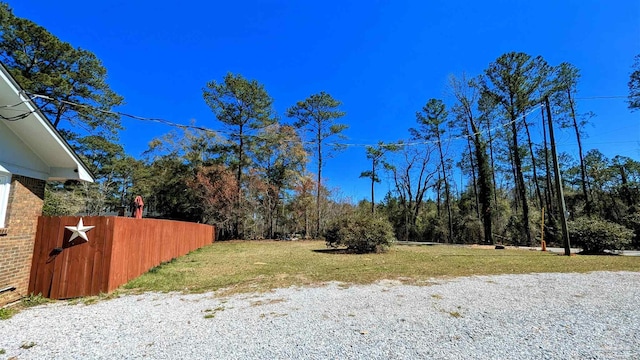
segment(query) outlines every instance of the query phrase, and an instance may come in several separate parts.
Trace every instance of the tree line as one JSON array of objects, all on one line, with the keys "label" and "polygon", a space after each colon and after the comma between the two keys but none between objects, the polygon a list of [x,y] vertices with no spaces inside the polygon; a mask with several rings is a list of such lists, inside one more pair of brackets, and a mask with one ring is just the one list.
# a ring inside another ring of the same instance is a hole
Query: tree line
[{"label": "tree line", "polygon": [[[49,214],[103,214],[109,211],[126,210],[136,195],[142,195],[152,216],[215,224],[222,238],[278,238],[292,233],[321,238],[331,222],[354,212],[364,212],[389,220],[398,239],[435,242],[534,245],[543,237],[551,242],[561,242],[558,205],[548,132],[549,122],[573,132],[577,146],[575,158],[567,153],[559,154],[569,219],[594,218],[623,225],[634,230],[640,229],[640,162],[622,155],[609,159],[597,150],[584,149],[585,126],[594,114],[581,111],[576,97],[581,72],[570,63],[550,65],[541,57],[513,51],[498,57],[478,76],[451,76],[447,85],[450,99],[427,99],[424,106],[416,111],[415,126],[407,130],[408,138],[368,145],[363,153],[371,166],[360,174],[371,182],[371,198],[355,204],[341,199],[323,181],[322,173],[332,152],[343,150],[339,143],[349,125],[341,123],[341,102],[325,92],[314,93],[291,105],[282,115],[273,109],[273,100],[261,82],[231,73],[203,85],[202,99],[210,108],[220,131],[188,124],[152,141],[140,159],[126,154],[117,137],[122,128],[119,115],[111,109],[122,104],[124,99],[109,88],[106,70],[94,53],[67,44],[32,21],[15,16],[8,5],[0,2],[0,58],[9,71],[37,103],[56,128],[60,130],[96,176],[96,184],[60,183],[48,185],[44,211]],[[640,108],[640,55],[635,58],[629,82],[629,110]],[[376,202],[375,184],[387,178],[393,189]]]},{"label": "tree line", "polygon": [[[576,99],[580,74],[576,67],[568,63],[551,66],[541,56],[534,57],[524,53],[511,52],[498,57],[480,75],[470,78],[465,75],[449,78],[448,90],[454,100],[447,106],[442,99],[429,99],[416,116],[417,127],[409,129],[411,146],[402,146],[401,142],[394,143],[390,160],[383,160],[384,169],[390,173],[395,187],[379,207],[393,221],[398,239],[460,243],[473,242],[492,244],[496,242],[528,246],[539,244],[543,238],[552,243],[562,244],[559,219],[560,205],[557,200],[548,130],[549,122],[574,134],[577,146],[577,158],[565,152],[560,153],[560,168],[570,221],[585,217],[604,220],[637,229],[638,184],[637,180],[639,163],[630,157],[618,156],[608,159],[596,149],[585,151],[582,145],[585,135],[585,127],[594,114],[580,112]],[[629,109],[636,110],[639,69],[636,64],[629,83]],[[454,174],[462,174],[464,179],[457,183],[457,193],[451,186],[455,183]],[[385,149],[384,145],[368,148],[369,155]],[[454,148],[457,154],[451,154],[453,140],[459,145]],[[430,191],[434,197],[425,201],[425,194]],[[534,129],[543,135],[535,137]]]}]

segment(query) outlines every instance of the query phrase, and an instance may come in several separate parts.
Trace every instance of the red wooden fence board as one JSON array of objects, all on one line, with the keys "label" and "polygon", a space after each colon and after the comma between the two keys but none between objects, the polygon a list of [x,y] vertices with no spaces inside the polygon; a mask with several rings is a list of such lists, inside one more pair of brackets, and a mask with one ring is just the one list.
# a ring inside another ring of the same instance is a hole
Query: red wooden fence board
[{"label": "red wooden fence board", "polygon": [[[69,244],[70,231],[66,230],[64,226],[75,226],[81,217],[44,217],[39,217],[32,263],[29,292],[52,298],[60,299],[93,295],[110,292],[153,267],[213,242],[215,232],[213,226],[191,223],[153,219],[139,219],[119,217],[83,217],[84,226],[96,226],[87,233],[89,241],[84,243],[80,238]],[[59,253],[55,254],[56,247]]]}]

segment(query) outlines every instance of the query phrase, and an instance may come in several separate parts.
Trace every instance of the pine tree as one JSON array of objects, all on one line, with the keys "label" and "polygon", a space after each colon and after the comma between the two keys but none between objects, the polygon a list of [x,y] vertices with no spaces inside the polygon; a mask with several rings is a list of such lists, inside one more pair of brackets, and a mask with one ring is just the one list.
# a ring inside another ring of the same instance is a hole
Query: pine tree
[{"label": "pine tree", "polygon": [[[320,236],[320,192],[322,185],[323,156],[327,150],[324,146],[327,139],[334,136],[340,136],[343,131],[349,127],[345,124],[341,124],[334,122],[339,118],[343,117],[346,113],[338,109],[342,102],[334,99],[330,94],[323,92],[311,95],[303,101],[298,102],[287,110],[287,116],[296,119],[295,126],[306,130],[309,135],[308,141],[312,144],[316,156],[317,166],[316,197],[316,219],[315,236]],[[333,145],[332,149],[340,149],[340,147]]]}]

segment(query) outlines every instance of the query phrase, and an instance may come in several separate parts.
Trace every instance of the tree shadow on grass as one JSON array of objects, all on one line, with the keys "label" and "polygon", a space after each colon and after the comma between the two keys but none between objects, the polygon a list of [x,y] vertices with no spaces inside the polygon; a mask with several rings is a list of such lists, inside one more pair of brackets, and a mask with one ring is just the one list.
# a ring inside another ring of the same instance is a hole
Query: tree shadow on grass
[{"label": "tree shadow on grass", "polygon": [[317,249],[311,250],[316,253],[331,254],[357,254],[352,250],[344,248],[329,248],[325,249]]},{"label": "tree shadow on grass", "polygon": [[599,252],[601,251],[596,252],[588,251],[590,252],[581,251],[575,254],[580,255],[587,255],[606,256],[621,256],[622,254],[623,253],[609,252],[605,251]]}]

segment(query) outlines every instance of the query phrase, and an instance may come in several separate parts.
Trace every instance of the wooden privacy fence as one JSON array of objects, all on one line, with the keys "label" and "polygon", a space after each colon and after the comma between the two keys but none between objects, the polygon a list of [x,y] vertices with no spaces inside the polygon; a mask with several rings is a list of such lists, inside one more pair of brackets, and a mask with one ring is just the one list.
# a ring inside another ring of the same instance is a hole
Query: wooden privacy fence
[{"label": "wooden privacy fence", "polygon": [[84,226],[96,226],[87,232],[88,243],[80,238],[69,241],[73,231],[65,229],[65,226],[76,226],[81,217],[56,217],[40,216],[38,222],[30,279],[29,293],[40,294],[48,298],[63,299],[111,292],[119,286],[144,273],[153,267],[213,242],[215,234],[213,226],[193,223],[153,219],[138,219],[122,217],[83,217]]}]

